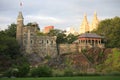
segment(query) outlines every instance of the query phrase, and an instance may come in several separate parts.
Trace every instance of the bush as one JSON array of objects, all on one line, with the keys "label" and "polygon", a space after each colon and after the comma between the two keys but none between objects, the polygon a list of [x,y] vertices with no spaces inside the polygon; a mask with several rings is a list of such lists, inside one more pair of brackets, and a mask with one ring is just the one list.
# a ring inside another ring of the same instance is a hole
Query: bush
[{"label": "bush", "polygon": [[73,71],[71,70],[65,70],[64,75],[65,76],[73,76]]},{"label": "bush", "polygon": [[16,77],[18,74],[18,69],[16,68],[11,68],[5,72],[3,76],[8,77],[14,77],[12,76]]},{"label": "bush", "polygon": [[24,65],[16,67],[17,68],[11,68],[4,73],[3,76],[11,77],[15,76],[13,77],[26,77],[29,72],[30,68],[29,69],[29,65],[25,65],[24,63]]},{"label": "bush", "polygon": [[30,70],[30,68],[28,64],[25,64],[19,67],[18,68],[19,72],[18,73],[18,77],[26,77],[28,74]]},{"label": "bush", "polygon": [[104,74],[107,76],[120,76],[120,72],[116,71],[108,73]]},{"label": "bush", "polygon": [[53,68],[52,76],[55,77],[63,77],[64,75],[64,70],[54,69]]},{"label": "bush", "polygon": [[34,77],[48,77],[52,76],[52,69],[47,66],[40,66],[36,68],[33,68],[31,71],[31,76]]}]

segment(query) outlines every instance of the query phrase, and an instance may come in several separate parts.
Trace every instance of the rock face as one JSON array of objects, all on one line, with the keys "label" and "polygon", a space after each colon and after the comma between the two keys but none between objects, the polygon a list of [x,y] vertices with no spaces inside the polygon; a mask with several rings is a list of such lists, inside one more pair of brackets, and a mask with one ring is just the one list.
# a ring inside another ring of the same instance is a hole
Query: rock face
[{"label": "rock face", "polygon": [[50,60],[50,62],[49,60],[47,64],[51,67],[55,69],[61,69],[61,70],[65,69],[70,68],[75,71],[86,72],[87,72],[91,69],[93,69],[92,63],[81,53],[82,54],[78,53],[80,54],[67,54],[61,55],[56,58]]},{"label": "rock face", "polygon": [[112,49],[110,48],[92,48],[90,49],[84,53],[84,54],[91,63],[95,65],[103,63],[106,59],[109,53],[110,55],[112,53]]}]

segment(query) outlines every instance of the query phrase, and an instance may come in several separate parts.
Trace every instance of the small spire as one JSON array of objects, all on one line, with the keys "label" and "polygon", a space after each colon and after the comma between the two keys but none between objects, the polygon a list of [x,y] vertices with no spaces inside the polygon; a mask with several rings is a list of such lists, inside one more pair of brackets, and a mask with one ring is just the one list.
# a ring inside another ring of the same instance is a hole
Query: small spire
[{"label": "small spire", "polygon": [[94,16],[93,21],[96,20],[98,21],[97,14],[96,10],[94,13]]},{"label": "small spire", "polygon": [[18,19],[24,19],[22,13],[23,12],[19,12]]},{"label": "small spire", "polygon": [[88,23],[87,18],[87,14],[85,12],[84,16],[83,23]]},{"label": "small spire", "polygon": [[92,22],[90,27],[90,31],[91,31],[97,28],[99,21],[97,17],[97,14],[95,10]]},{"label": "small spire", "polygon": [[80,34],[83,33],[90,31],[89,30],[89,23],[88,25],[87,16],[85,12],[84,17],[82,23],[80,27]]},{"label": "small spire", "polygon": [[97,15],[97,12],[95,10],[94,15],[98,16]]},{"label": "small spire", "polygon": [[84,17],[87,17],[87,15],[88,14],[84,13]]}]

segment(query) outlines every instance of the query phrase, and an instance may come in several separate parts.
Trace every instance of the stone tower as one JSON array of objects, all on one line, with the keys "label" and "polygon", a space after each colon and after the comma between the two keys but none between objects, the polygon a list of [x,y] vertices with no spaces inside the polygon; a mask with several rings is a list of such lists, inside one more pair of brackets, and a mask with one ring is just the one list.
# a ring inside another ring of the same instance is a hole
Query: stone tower
[{"label": "stone tower", "polygon": [[19,12],[17,19],[17,27],[16,34],[16,38],[20,47],[22,47],[22,43],[23,39],[22,38],[23,34],[22,30],[23,31],[24,22],[23,24],[24,20],[22,13],[23,12]]},{"label": "stone tower", "polygon": [[89,25],[87,19],[87,15],[85,13],[84,18],[80,27],[80,34],[84,33],[89,31]]},{"label": "stone tower", "polygon": [[99,21],[97,17],[97,13],[95,11],[94,15],[91,26],[90,27],[90,31],[91,31],[97,28]]}]

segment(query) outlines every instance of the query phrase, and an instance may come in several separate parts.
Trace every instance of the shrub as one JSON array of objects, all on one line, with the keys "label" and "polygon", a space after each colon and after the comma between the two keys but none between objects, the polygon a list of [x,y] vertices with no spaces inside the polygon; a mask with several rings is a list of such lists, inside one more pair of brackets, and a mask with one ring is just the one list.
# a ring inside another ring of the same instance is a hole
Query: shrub
[{"label": "shrub", "polygon": [[40,66],[36,68],[33,68],[31,71],[31,76],[34,77],[48,77],[52,76],[52,69],[47,66]]},{"label": "shrub", "polygon": [[65,70],[64,72],[64,76],[73,76],[73,71],[71,70]]},{"label": "shrub", "polygon": [[30,68],[28,64],[24,64],[24,65],[18,67],[18,71],[19,69],[18,73],[18,77],[26,77],[28,74],[30,70]]},{"label": "shrub", "polygon": [[16,68],[11,68],[5,72],[3,76],[10,77],[14,76],[15,78],[18,74],[18,69]]},{"label": "shrub", "polygon": [[29,65],[25,65],[24,63],[24,65],[13,68],[11,68],[5,72],[4,72],[3,76],[11,77],[15,76],[13,77],[26,77],[29,72],[30,68],[29,69]]}]

